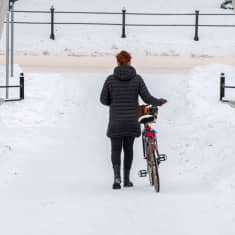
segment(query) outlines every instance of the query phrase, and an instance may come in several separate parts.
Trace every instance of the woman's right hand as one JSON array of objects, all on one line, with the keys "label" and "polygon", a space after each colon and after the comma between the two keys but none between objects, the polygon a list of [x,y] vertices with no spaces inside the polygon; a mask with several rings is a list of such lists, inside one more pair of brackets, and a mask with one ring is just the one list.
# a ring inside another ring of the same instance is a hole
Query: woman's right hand
[{"label": "woman's right hand", "polygon": [[166,99],[162,98],[158,99],[160,100],[160,106],[168,102]]}]

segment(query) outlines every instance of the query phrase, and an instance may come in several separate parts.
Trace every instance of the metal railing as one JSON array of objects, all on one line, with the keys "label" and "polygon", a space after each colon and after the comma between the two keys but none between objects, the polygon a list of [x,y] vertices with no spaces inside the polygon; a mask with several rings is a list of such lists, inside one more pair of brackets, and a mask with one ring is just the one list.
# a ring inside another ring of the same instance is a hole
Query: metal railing
[{"label": "metal railing", "polygon": [[[43,21],[14,21],[14,24],[19,24],[50,25],[50,39],[55,40],[55,25],[85,25],[108,26],[120,26],[122,30],[121,35],[122,39],[127,37],[126,32],[127,27],[194,27],[194,40],[199,42],[199,27],[235,27],[235,24],[199,24],[199,16],[235,16],[235,14],[226,14],[204,13],[200,13],[199,9],[192,13],[145,13],[127,12],[126,8],[119,12],[107,12],[85,11],[56,11],[54,7],[52,6],[49,11],[28,11],[16,10],[12,12],[17,13],[41,14],[50,14],[50,21],[47,22]],[[126,22],[126,18],[128,15],[133,16],[194,16],[195,24],[135,24]],[[55,21],[55,14],[74,14],[97,15],[120,15],[121,17],[120,22],[59,22]]]},{"label": "metal railing", "polygon": [[225,89],[235,89],[235,86],[230,86],[226,85],[225,80],[225,74],[223,73],[221,73],[220,78],[220,101],[226,101],[222,99],[225,97]]},{"label": "metal railing", "polygon": [[24,85],[24,73],[21,73],[19,79],[19,85],[10,85],[0,86],[0,89],[6,89],[7,92],[9,88],[19,88],[19,98],[13,99],[9,99],[7,94],[7,99],[3,100],[6,102],[13,101],[20,101],[24,99],[24,93],[25,95],[24,90],[25,86]]}]

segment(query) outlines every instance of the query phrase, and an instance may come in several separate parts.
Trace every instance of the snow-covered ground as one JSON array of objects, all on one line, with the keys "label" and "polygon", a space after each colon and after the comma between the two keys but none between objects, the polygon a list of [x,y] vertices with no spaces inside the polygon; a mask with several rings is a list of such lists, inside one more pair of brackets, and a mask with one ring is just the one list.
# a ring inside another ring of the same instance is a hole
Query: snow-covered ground
[{"label": "snow-covered ground", "polygon": [[[226,90],[226,99],[234,101],[230,103],[219,103],[219,77],[221,72],[225,72],[227,84],[235,85],[235,71],[234,62],[235,44],[234,40],[235,32],[233,28],[199,28],[199,42],[193,42],[194,28],[127,28],[127,39],[121,39],[121,28],[104,26],[56,26],[56,41],[49,40],[50,26],[16,25],[16,61],[25,69],[25,101],[0,104],[0,234],[9,235],[74,235],[127,234],[196,235],[200,234],[227,235],[235,235],[235,118],[235,90]],[[134,62],[143,74],[149,88],[154,95],[167,98],[170,102],[160,109],[159,120],[155,127],[158,131],[160,150],[168,155],[168,160],[160,166],[161,191],[158,195],[148,184],[147,178],[138,178],[137,171],[146,167],[143,159],[140,138],[135,141],[135,154],[132,177],[136,187],[113,192],[111,188],[112,176],[109,139],[105,136],[108,118],[108,109],[99,103],[99,94],[107,74],[116,62],[112,55],[121,49],[128,49],[134,56]],[[19,0],[16,4],[16,10],[48,10],[52,4],[57,10],[96,11],[120,11],[125,6],[128,12],[161,12],[190,13],[197,9],[207,13],[233,13],[219,9],[221,0],[181,0],[177,1],[149,0],[147,5],[140,0],[116,1],[101,0],[98,2],[90,1]],[[163,16],[140,17],[128,16],[127,23],[194,23],[194,16],[167,17]],[[121,16],[84,16],[56,15],[56,21],[121,22]],[[200,16],[200,24],[235,24],[235,16]],[[49,21],[49,15],[33,15],[17,13],[16,20],[32,20]],[[4,73],[1,59],[0,64],[0,85],[4,84]],[[0,54],[4,54],[4,36],[0,42]],[[16,89],[9,93],[13,99],[19,95]],[[18,84],[17,76],[9,83]],[[21,68],[16,66],[16,76],[21,72]],[[5,92],[0,89],[0,98],[4,98]]]},{"label": "snow-covered ground", "polygon": [[[68,73],[58,74],[32,73],[26,74],[26,96],[24,101],[16,103],[5,103],[0,106],[0,206],[1,234],[10,235],[81,234],[85,235],[102,234],[158,234],[196,235],[200,234],[231,235],[235,234],[235,149],[234,145],[235,135],[235,109],[228,104],[218,102],[218,81],[221,70],[225,72],[229,84],[235,84],[235,67],[216,64],[194,68],[190,74],[160,74],[149,73],[143,74],[152,93],[159,97],[166,97],[170,102],[160,109],[158,124],[154,127],[159,131],[160,151],[168,154],[168,161],[162,164],[160,169],[161,181],[161,194],[156,194],[148,184],[147,178],[138,178],[137,171],[146,167],[142,155],[140,138],[135,141],[135,156],[132,177],[136,187],[117,191],[111,190],[112,176],[109,139],[105,137],[108,115],[108,109],[99,104],[99,93],[107,74],[102,72],[98,73]],[[227,93],[227,99],[235,100],[234,90]]]},{"label": "snow-covered ground", "polygon": [[46,6],[51,6],[53,5],[59,9],[65,10],[69,10],[74,9],[84,11],[89,9],[93,11],[116,11],[121,9],[124,7],[133,11],[145,11],[149,12],[156,11],[183,11],[186,9],[196,10],[194,9],[200,8],[203,10],[219,9],[221,2],[220,0],[209,0],[205,1],[201,0],[195,1],[191,0],[185,1],[187,0],[178,0],[177,2],[173,0],[167,0],[169,1],[161,0],[157,1],[153,0],[149,0],[147,5],[142,3],[144,2],[140,0],[132,1],[134,0],[127,1],[123,0],[119,0],[111,3],[109,0],[100,0],[99,2],[95,2],[91,0],[81,1],[67,0],[66,3],[62,1],[54,0],[42,0],[39,2],[36,0],[21,0],[17,4],[19,8],[24,9],[24,8],[37,9],[41,9],[39,10],[45,9]]},{"label": "snow-covered ground", "polygon": [[[233,54],[235,51],[235,43],[233,39],[235,36],[235,32],[234,28],[212,28],[204,27],[199,28],[199,42],[193,41],[195,28],[193,27],[127,27],[127,39],[121,39],[121,26],[56,25],[55,29],[56,41],[49,40],[50,30],[50,25],[16,25],[15,29],[16,31],[15,48],[18,53],[27,54],[33,53],[42,55],[55,54],[63,54],[73,56],[89,55],[95,53],[104,55],[108,53],[114,54],[121,49],[127,49],[134,53],[138,53],[143,55],[159,55],[164,54],[169,56],[184,55],[196,55],[213,56]],[[49,10],[52,4],[59,11],[108,11],[121,12],[121,9],[125,6],[128,12],[186,13],[194,13],[197,9],[204,13],[235,13],[231,10],[224,10],[220,9],[221,0],[200,0],[196,1],[192,0],[184,0],[176,1],[172,0],[148,1],[148,4],[143,4],[143,1],[130,0],[126,1],[119,0],[114,2],[106,0],[102,0],[95,2],[91,0],[83,1],[76,1],[72,0],[64,1],[47,1],[49,0],[37,1],[22,0],[16,3],[16,10]],[[157,24],[195,24],[195,16],[143,16],[127,15],[126,23]],[[98,22],[121,23],[122,15],[98,15],[56,14],[55,18],[56,22]],[[200,16],[199,24],[231,24],[235,25],[235,15],[229,16]],[[39,21],[46,22],[50,21],[50,14],[43,14],[16,13],[16,21]],[[4,51],[4,37],[0,43],[0,49]]]}]

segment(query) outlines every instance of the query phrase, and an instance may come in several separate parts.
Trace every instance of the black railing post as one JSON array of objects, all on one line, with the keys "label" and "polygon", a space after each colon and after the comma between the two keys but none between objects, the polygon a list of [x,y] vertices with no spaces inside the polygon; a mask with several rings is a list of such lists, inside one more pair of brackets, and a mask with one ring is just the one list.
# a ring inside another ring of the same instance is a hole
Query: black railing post
[{"label": "black railing post", "polygon": [[54,19],[55,9],[53,5],[50,10],[51,14],[51,31],[50,38],[51,40],[55,40],[54,27],[54,21],[55,17]]},{"label": "black railing post", "polygon": [[199,41],[198,31],[199,25],[199,10],[196,10],[195,13],[195,32],[194,41]]},{"label": "black railing post", "polygon": [[124,7],[122,10],[122,37],[121,35],[122,38],[126,38],[126,10]]},{"label": "black railing post", "polygon": [[24,73],[21,73],[20,76],[20,99],[24,99]]},{"label": "black railing post", "polygon": [[224,73],[221,73],[220,80],[220,101],[222,101],[225,95],[225,77]]}]

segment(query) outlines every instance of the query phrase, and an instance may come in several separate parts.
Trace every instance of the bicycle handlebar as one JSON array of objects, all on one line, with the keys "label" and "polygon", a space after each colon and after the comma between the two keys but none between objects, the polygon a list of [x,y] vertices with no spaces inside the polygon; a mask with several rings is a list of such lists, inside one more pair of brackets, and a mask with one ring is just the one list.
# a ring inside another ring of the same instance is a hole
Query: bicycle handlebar
[{"label": "bicycle handlebar", "polygon": [[139,106],[139,108],[140,116],[147,115],[154,115],[158,113],[158,108],[157,106],[147,105],[143,105]]}]

